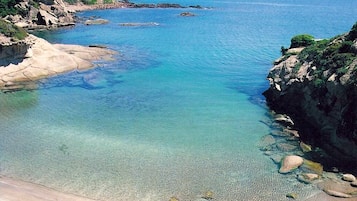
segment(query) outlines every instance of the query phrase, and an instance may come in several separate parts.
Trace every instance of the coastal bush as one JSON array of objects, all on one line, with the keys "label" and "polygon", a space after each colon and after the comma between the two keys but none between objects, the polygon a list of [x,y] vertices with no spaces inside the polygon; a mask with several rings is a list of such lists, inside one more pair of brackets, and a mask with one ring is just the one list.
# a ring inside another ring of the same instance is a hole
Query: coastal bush
[{"label": "coastal bush", "polygon": [[64,1],[72,5],[77,3],[77,0],[66,0]]},{"label": "coastal bush", "polygon": [[306,47],[315,43],[314,37],[310,35],[306,34],[302,34],[300,35],[295,36],[291,39],[291,43],[290,48],[305,47]]},{"label": "coastal bush", "polygon": [[15,39],[21,40],[27,37],[28,34],[27,33],[23,28],[17,27],[17,26],[0,19],[0,33],[8,37],[11,37]]},{"label": "coastal bush", "polygon": [[92,5],[97,3],[97,0],[82,0],[83,3],[88,5]]}]

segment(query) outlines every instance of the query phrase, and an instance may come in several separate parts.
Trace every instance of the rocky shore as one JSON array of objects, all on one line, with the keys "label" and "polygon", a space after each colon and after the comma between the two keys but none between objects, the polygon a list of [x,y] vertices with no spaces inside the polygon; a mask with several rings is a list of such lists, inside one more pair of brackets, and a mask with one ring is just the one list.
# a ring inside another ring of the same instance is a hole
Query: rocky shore
[{"label": "rocky shore", "polygon": [[[272,112],[273,122],[264,122],[273,129],[271,133],[262,138],[261,150],[278,165],[280,174],[295,174],[297,180],[304,183],[317,185],[323,192],[308,199],[309,200],[357,200],[356,178],[357,170],[357,108],[356,101],[357,93],[356,89],[357,77],[356,71],[357,57],[357,22],[348,33],[337,36],[331,39],[321,40],[315,40],[312,36],[302,35],[294,37],[289,48],[282,47],[282,57],[276,60],[268,76],[270,86],[268,90],[263,93]],[[293,194],[289,194],[289,198],[294,198]]]},{"label": "rocky shore", "polygon": [[275,63],[268,76],[270,87],[264,94],[271,109],[277,112],[289,115],[295,123],[294,128],[299,130],[302,140],[308,144],[312,145],[314,150],[321,149],[327,153],[323,156],[318,158],[320,154],[311,155],[317,158],[329,168],[336,166],[345,169],[353,170],[357,172],[357,105],[355,104],[357,100],[357,92],[356,88],[357,78],[356,72],[357,56],[357,41],[356,39],[357,25],[354,25],[350,32],[328,40],[323,40],[317,41],[311,46],[296,48],[291,48],[279,59]]},{"label": "rocky shore", "polygon": [[[114,51],[100,47],[87,47],[76,45],[51,44],[44,40],[33,35],[29,35],[22,42],[10,43],[2,43],[2,50],[0,56],[2,63],[0,66],[0,89],[4,91],[10,91],[22,89],[36,88],[36,81],[45,78],[55,76],[62,73],[77,70],[84,70],[95,66],[92,61],[105,59],[108,60],[116,53]],[[17,46],[16,48],[10,46]]]}]

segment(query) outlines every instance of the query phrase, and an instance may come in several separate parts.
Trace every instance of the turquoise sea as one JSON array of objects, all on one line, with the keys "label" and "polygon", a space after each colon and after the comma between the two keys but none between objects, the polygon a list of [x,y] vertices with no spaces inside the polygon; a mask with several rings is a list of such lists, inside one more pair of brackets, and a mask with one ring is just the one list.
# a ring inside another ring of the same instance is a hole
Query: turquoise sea
[{"label": "turquoise sea", "polygon": [[[277,166],[259,150],[258,145],[261,137],[269,133],[271,129],[262,122],[270,119],[262,93],[269,85],[265,78],[274,60],[280,56],[280,46],[289,46],[291,37],[298,34],[308,33],[318,38],[328,38],[348,31],[356,21],[357,11],[357,1],[345,0],[241,0],[169,1],[186,6],[197,4],[211,9],[120,9],[88,11],[77,14],[83,18],[94,16],[110,20],[109,24],[90,26],[80,24],[71,28],[37,34],[54,43],[78,44],[82,45],[101,44],[119,52],[114,61],[98,62],[99,68],[82,72],[74,72],[42,81],[39,90],[0,94],[0,174],[40,184],[65,192],[72,193],[100,200],[117,201],[163,201],[175,196],[182,200],[195,200],[206,191],[213,191],[215,200],[227,201],[242,200],[257,201],[288,200],[285,195],[291,192],[297,192],[301,201],[318,192],[315,187],[298,183],[293,175],[279,175]],[[141,23],[154,22],[159,26],[123,27],[118,24],[129,22]],[[195,17],[180,17],[179,13],[188,11],[195,13]],[[135,3],[157,3],[157,0],[146,0]]]}]

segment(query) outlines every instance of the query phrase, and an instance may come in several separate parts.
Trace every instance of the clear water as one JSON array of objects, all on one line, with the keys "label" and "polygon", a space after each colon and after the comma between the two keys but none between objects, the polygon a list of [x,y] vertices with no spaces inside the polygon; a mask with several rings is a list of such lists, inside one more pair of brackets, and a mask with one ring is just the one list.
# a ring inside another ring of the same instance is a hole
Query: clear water
[{"label": "clear water", "polygon": [[[39,90],[0,94],[0,174],[41,184],[63,191],[101,200],[168,200],[172,195],[184,200],[194,200],[207,190],[214,191],[216,200],[287,200],[286,193],[298,192],[302,201],[317,191],[314,187],[297,183],[293,176],[278,175],[276,165],[260,152],[257,146],[261,137],[271,130],[261,122],[268,118],[263,98],[260,94],[268,87],[265,78],[273,60],[279,57],[281,45],[288,46],[292,36],[307,32],[318,38],[326,38],[348,31],[355,22],[357,11],[357,1],[342,0],[338,1],[329,0],[221,1],[208,0],[204,1],[174,1],[183,5],[200,5],[214,8],[201,10],[191,9],[123,9],[88,11],[78,14],[83,17],[96,16],[110,20],[110,24],[94,26],[79,25],[74,28],[42,33],[41,36],[54,43],[103,44],[120,52],[114,61],[98,63],[99,68],[83,72],[75,72],[43,81]],[[160,26],[146,27],[122,27],[118,24],[127,22],[157,22]],[[185,11],[193,12],[198,16],[185,18],[178,15]]]}]

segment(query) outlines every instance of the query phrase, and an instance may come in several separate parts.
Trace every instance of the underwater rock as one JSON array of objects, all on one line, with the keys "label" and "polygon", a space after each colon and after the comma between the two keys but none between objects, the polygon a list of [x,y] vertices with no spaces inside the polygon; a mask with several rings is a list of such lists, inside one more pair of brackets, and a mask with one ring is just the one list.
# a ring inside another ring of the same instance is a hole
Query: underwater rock
[{"label": "underwater rock", "polygon": [[214,193],[211,191],[206,191],[201,198],[208,200],[214,199],[213,198]]},{"label": "underwater rock", "polygon": [[186,17],[190,17],[195,16],[195,14],[190,12],[182,12],[184,13],[180,13],[180,16]]},{"label": "underwater rock", "polygon": [[105,24],[109,23],[109,21],[105,19],[95,19],[93,20],[87,20],[83,23],[86,25],[94,25]]},{"label": "underwater rock", "polygon": [[159,26],[159,23],[153,22],[142,23],[136,22],[129,23],[131,22],[127,23],[121,23],[118,25],[123,26],[127,26],[131,27],[130,26],[134,27],[139,26]]},{"label": "underwater rock", "polygon": [[299,175],[298,174],[297,179],[300,181],[308,184],[311,183],[316,180],[319,179],[319,175],[318,174],[310,173],[303,173]]},{"label": "underwater rock", "polygon": [[299,196],[295,193],[290,193],[286,194],[286,197],[294,199],[297,199],[298,197]]},{"label": "underwater rock", "polygon": [[169,201],[178,201],[180,200],[176,197],[174,196],[170,198]]},{"label": "underwater rock", "polygon": [[291,145],[293,144],[285,143],[279,143],[276,145],[279,150],[285,152],[289,152],[293,151],[297,149],[297,146]]}]

